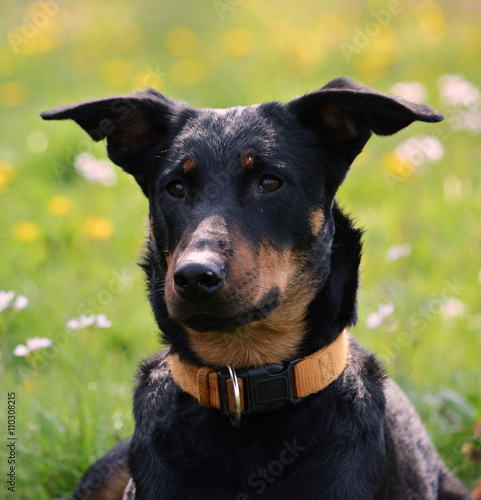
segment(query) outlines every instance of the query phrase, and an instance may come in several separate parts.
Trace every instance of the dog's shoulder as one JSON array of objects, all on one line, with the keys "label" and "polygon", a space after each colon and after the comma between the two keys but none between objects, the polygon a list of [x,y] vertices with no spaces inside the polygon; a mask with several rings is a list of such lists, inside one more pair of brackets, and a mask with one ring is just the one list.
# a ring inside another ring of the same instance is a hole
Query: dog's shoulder
[{"label": "dog's shoulder", "polygon": [[454,498],[459,499],[470,498],[468,493],[464,487],[447,468],[435,449],[419,416],[405,393],[393,380],[388,378],[385,383],[386,406],[385,425],[385,436],[388,453],[387,460],[387,468],[386,487],[391,497],[395,497],[410,492],[422,492],[422,498]]},{"label": "dog's shoulder", "polygon": [[359,412],[370,411],[374,408],[378,408],[380,412],[384,413],[385,403],[384,385],[387,379],[384,368],[382,364],[371,351],[362,347],[354,337],[349,337],[349,358],[347,366],[342,378],[342,392],[348,397],[352,398],[352,404],[356,405]]},{"label": "dog's shoulder", "polygon": [[170,411],[175,403],[175,400],[179,391],[177,387],[170,376],[168,361],[169,349],[164,350],[143,360],[137,375],[134,397],[134,414],[139,421],[151,428],[152,425],[160,419],[164,419],[168,418]]},{"label": "dog's shoulder", "polygon": [[169,353],[169,349],[167,348],[143,360],[141,364],[137,377],[137,387],[144,386],[156,386],[160,384],[169,377],[168,357]]},{"label": "dog's shoulder", "polygon": [[350,358],[344,374],[338,397],[350,398],[350,407],[354,409],[356,417],[364,432],[375,427],[384,428],[384,441],[382,445],[385,455],[379,471],[382,476],[375,498],[423,498],[427,499],[442,498],[466,499],[470,496],[464,487],[447,468],[436,451],[419,416],[403,390],[390,378],[386,375],[383,365],[372,352],[363,348],[356,340],[350,338]]}]

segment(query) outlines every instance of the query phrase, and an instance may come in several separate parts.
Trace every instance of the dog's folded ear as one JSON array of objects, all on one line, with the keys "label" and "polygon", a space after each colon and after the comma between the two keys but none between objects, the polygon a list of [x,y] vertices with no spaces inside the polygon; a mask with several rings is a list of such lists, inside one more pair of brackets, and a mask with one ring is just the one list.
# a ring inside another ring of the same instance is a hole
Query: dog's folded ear
[{"label": "dog's folded ear", "polygon": [[72,119],[89,134],[94,141],[99,141],[107,137],[107,149],[110,159],[115,163],[134,176],[147,196],[146,183],[149,172],[145,159],[151,149],[156,146],[162,146],[167,139],[170,125],[175,114],[181,106],[152,89],[142,91],[123,96],[87,101],[71,105],[64,105],[42,113],[41,117],[46,120],[55,120]]},{"label": "dog's folded ear", "polygon": [[292,100],[287,105],[289,109],[304,125],[315,133],[324,146],[338,163],[334,176],[339,186],[351,163],[362,150],[372,133],[380,135],[392,135],[415,121],[438,122],[444,118],[439,112],[426,105],[409,102],[400,98],[378,92],[346,78],[337,78],[318,90]]}]

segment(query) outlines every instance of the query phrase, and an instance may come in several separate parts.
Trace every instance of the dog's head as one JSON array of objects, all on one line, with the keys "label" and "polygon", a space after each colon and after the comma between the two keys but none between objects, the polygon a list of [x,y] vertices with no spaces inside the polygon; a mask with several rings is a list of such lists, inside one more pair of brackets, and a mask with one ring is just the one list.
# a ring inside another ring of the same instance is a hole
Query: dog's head
[{"label": "dog's head", "polygon": [[285,361],[298,355],[306,333],[306,317],[309,305],[327,281],[331,268],[331,249],[335,229],[332,213],[335,194],[355,157],[359,154],[371,134],[391,135],[416,120],[431,122],[441,121],[442,116],[428,106],[410,103],[369,89],[342,77],[315,91],[284,104],[274,102],[253,106],[224,109],[197,109],[175,102],[152,90],[123,96],[60,107],[42,114],[44,119],[73,119],[96,141],[106,138],[108,153],[112,161],[133,175],[149,200],[151,237],[148,270],[156,318],[168,341],[176,347],[192,352],[197,360],[215,366],[250,366]]}]

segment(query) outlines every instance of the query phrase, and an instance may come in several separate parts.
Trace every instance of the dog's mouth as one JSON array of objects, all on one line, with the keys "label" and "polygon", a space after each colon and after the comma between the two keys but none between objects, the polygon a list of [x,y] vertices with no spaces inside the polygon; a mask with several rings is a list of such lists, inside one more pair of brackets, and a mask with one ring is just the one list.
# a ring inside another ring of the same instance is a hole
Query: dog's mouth
[{"label": "dog's mouth", "polygon": [[230,332],[250,323],[263,320],[267,318],[277,309],[281,306],[281,294],[280,289],[276,288],[268,293],[255,307],[252,307],[245,311],[234,315],[227,315],[223,316],[207,313],[202,313],[193,315],[183,320],[180,322],[189,328],[198,332]]}]

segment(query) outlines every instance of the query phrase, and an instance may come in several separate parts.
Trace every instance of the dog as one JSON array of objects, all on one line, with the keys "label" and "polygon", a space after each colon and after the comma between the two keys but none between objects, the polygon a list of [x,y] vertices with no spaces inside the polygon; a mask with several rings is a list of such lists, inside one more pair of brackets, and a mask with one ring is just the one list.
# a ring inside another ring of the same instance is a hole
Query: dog
[{"label": "dog", "polygon": [[415,121],[438,122],[444,117],[432,108],[378,92],[346,78],[337,78],[318,90],[284,103],[275,102],[225,109],[195,109],[150,89],[128,95],[58,107],[40,115],[47,120],[73,119],[95,142],[106,138],[109,158],[136,179],[149,203],[149,233],[144,263],[152,309],[166,348],[143,363],[138,376],[134,398],[135,431],[131,439],[118,444],[86,472],[74,495],[75,499],[125,498],[178,500],[311,499],[361,500],[366,499],[468,499],[470,494],[440,459],[412,405],[399,387],[388,378],[376,358],[349,335],[348,329],[356,323],[362,233],[336,203],[335,196],[351,165],[372,134],[391,135]]}]

